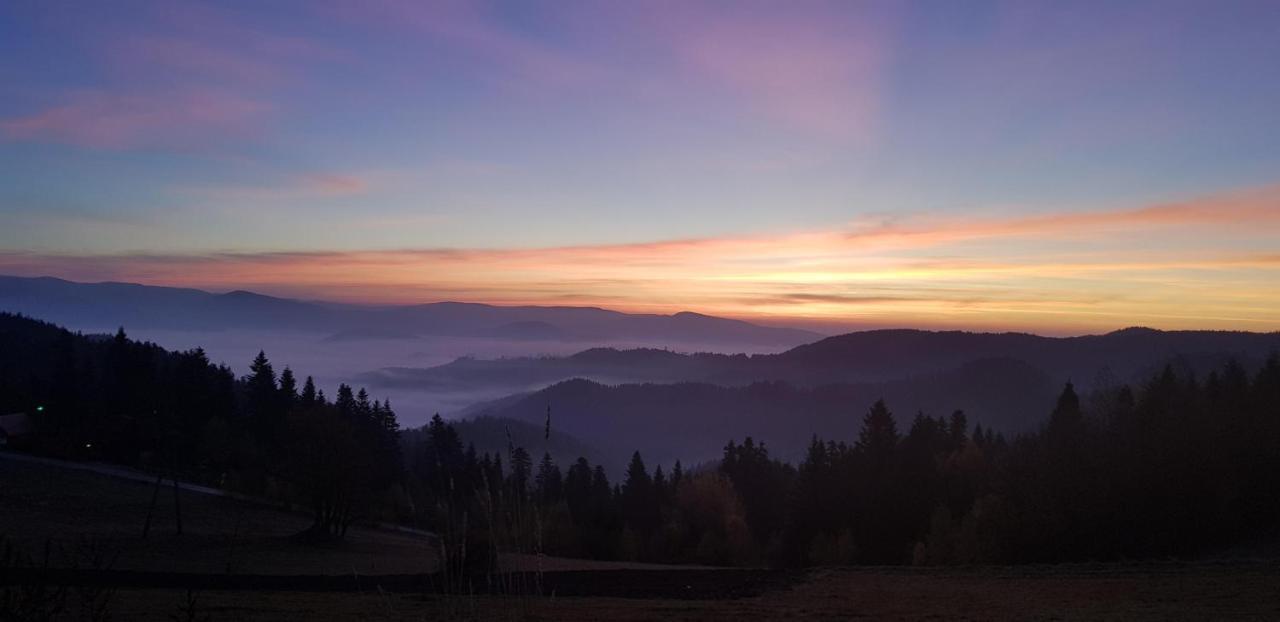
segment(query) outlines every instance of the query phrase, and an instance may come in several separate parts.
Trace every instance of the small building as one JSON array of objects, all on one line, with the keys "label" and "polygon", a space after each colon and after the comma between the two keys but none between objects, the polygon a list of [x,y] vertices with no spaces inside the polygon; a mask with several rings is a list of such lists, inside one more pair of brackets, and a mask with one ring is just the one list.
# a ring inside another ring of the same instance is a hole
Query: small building
[{"label": "small building", "polygon": [[0,416],[0,447],[24,445],[30,434],[32,426],[30,417],[25,413],[13,413]]}]

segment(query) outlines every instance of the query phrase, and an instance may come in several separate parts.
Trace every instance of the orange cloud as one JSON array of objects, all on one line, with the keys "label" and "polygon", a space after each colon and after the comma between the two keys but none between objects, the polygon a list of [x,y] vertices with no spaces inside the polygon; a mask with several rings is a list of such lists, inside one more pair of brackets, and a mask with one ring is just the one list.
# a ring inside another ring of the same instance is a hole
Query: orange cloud
[{"label": "orange cloud", "polygon": [[1190,327],[1280,329],[1280,257],[1268,243],[1280,232],[1280,187],[1274,186],[1179,202],[1129,209],[968,220],[916,218],[915,222],[768,236],[675,240],[619,245],[513,249],[443,249],[84,256],[11,253],[0,255],[0,271],[19,274],[47,274],[83,280],[120,280],[221,289],[248,288],[281,294],[369,302],[417,302],[450,299],[512,304],[593,304],[628,310],[666,312],[688,309],[744,317],[836,323],[1070,330],[1106,329],[1136,323],[1175,328]]}]

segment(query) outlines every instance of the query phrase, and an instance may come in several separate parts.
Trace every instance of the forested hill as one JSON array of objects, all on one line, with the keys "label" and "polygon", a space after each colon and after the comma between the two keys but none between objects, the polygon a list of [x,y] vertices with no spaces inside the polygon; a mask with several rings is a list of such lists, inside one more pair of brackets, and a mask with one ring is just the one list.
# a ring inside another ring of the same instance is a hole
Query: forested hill
[{"label": "forested hill", "polygon": [[1022,333],[987,333],[956,331],[885,330],[858,332],[826,338],[776,355],[756,357],[778,379],[800,379],[813,384],[852,378],[892,378],[907,374],[953,367],[968,361],[989,358],[1009,358],[1023,361],[1052,374],[1070,373],[1081,382],[1089,382],[1099,369],[1107,368],[1126,381],[1150,375],[1170,361],[1208,370],[1220,367],[1227,357],[1259,363],[1280,347],[1280,332],[1260,333],[1237,331],[1166,331],[1135,327],[1098,335],[1070,337],[1048,337]]},{"label": "forested hill", "polygon": [[990,359],[968,363],[953,370],[887,382],[845,383],[808,388],[776,381],[729,387],[705,383],[630,384],[608,385],[582,379],[564,381],[518,399],[497,401],[492,407],[475,409],[474,413],[538,423],[550,404],[555,425],[611,455],[635,449],[664,464],[679,459],[692,463],[716,457],[726,438],[750,436],[769,439],[776,456],[786,460],[799,459],[814,434],[829,438],[851,438],[859,424],[856,414],[861,406],[883,398],[908,416],[920,410],[931,415],[948,415],[957,408],[969,412],[972,422],[1008,433],[1029,430],[1041,421],[1061,387],[1035,368],[1012,359]]},{"label": "forested hill", "polygon": [[101,460],[146,469],[178,478],[311,505],[316,519],[309,536],[321,539],[340,538],[356,517],[394,510],[384,506],[373,509],[403,477],[397,418],[390,404],[341,384],[331,402],[309,377],[301,383],[288,367],[277,373],[263,352],[252,362],[249,375],[237,379],[228,367],[211,364],[201,349],[171,353],[153,344],[130,340],[122,329],[112,337],[83,335],[22,316],[0,313],[0,414],[23,413],[30,419],[30,434],[10,439],[9,445],[60,458]]},{"label": "forested hill", "polygon": [[[1201,376],[1169,366],[1133,385],[1117,384],[1081,395],[1070,383],[1055,384],[1024,363],[1005,358],[961,366],[962,373],[875,385],[844,384],[805,389],[776,381],[735,388],[704,384],[605,386],[578,379],[502,405],[525,424],[482,418],[471,436],[494,438],[500,427],[505,446],[482,452],[439,416],[403,444],[391,405],[342,385],[331,402],[307,380],[300,389],[290,369],[277,373],[263,354],[242,379],[208,362],[201,351],[169,352],[118,333],[114,337],[78,335],[39,321],[0,313],[0,409],[29,413],[36,423],[26,449],[47,455],[108,460],[310,507],[316,524],[299,536],[339,540],[357,518],[391,519],[435,529],[458,572],[493,572],[499,551],[529,551],[642,561],[748,565],[1017,563],[1199,555],[1276,535],[1280,466],[1280,354],[1271,356],[1251,370],[1233,360]],[[1002,434],[958,411],[970,398],[1005,403],[1045,423],[1024,434]],[[590,450],[570,436],[606,440],[600,461],[552,455],[547,430],[564,451]],[[926,416],[894,401],[915,399],[926,386],[943,395]],[[1045,396],[1017,404],[1015,387],[1044,386]],[[611,482],[603,462],[617,464],[628,455],[627,468]],[[715,457],[715,466],[686,471],[682,466]],[[489,551],[495,555],[460,555],[460,551]]]},{"label": "forested hill", "polygon": [[[451,392],[478,391],[514,393],[538,389],[567,379],[583,378],[607,384],[696,382],[728,386],[743,386],[760,381],[782,381],[797,387],[812,388],[830,384],[896,382],[940,374],[992,360],[1018,361],[1057,382],[1072,380],[1087,390],[1098,380],[1132,382],[1148,377],[1169,362],[1183,371],[1204,374],[1233,358],[1251,369],[1280,347],[1280,333],[1201,331],[1166,331],[1132,328],[1101,335],[1058,338],[1019,333],[938,332],[914,330],[884,330],[857,332],[828,338],[774,355],[685,354],[663,350],[595,348],[564,357],[524,357],[489,360],[466,358],[431,368],[387,368],[361,376],[361,381],[371,386]],[[1028,424],[993,412],[993,422],[1017,427]]]},{"label": "forested hill", "polygon": [[[545,420],[531,421],[491,417],[475,417],[450,422],[457,434],[460,442],[464,447],[471,446],[480,454],[489,453],[502,456],[512,447],[523,447],[535,458],[539,459],[549,453],[557,463],[567,467],[574,460],[583,456],[593,464],[603,464],[609,473],[620,473],[628,454],[607,455],[564,430],[557,428],[548,433],[545,427]],[[401,445],[408,452],[423,443],[428,434],[428,426],[416,429],[406,429],[401,434]]]},{"label": "forested hill", "polygon": [[[770,439],[777,456],[790,460],[802,453],[812,434],[846,439],[856,423],[849,413],[858,405],[884,398],[902,413],[938,416],[962,409],[972,422],[1009,434],[1030,432],[1043,423],[1048,406],[1064,382],[1072,381],[1086,392],[1145,381],[1169,364],[1180,374],[1202,378],[1232,360],[1251,371],[1280,349],[1280,333],[1161,331],[1134,328],[1096,336],[1053,338],[1032,335],[902,330],[861,332],[829,338],[775,355],[680,354],[666,351],[595,349],[564,358],[533,358],[492,361],[461,360],[452,364],[393,377],[408,385],[414,379],[436,389],[473,382],[548,383],[547,387],[520,398],[506,398],[468,412],[537,422],[549,403],[563,428],[609,453],[634,447],[659,460],[697,460],[713,455],[722,439],[739,433]],[[377,387],[380,379],[369,375],[364,380]]]}]

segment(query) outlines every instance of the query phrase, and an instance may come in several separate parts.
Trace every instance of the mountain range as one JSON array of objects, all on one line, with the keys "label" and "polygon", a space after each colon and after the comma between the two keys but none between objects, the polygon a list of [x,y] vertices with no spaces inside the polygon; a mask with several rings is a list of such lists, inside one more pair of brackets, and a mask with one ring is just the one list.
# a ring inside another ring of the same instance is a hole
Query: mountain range
[{"label": "mountain range", "polygon": [[554,429],[565,430],[607,455],[627,455],[638,449],[646,459],[669,465],[679,458],[687,465],[715,459],[726,442],[750,436],[767,442],[777,457],[797,461],[814,435],[829,440],[853,441],[869,405],[883,398],[893,410],[903,432],[917,412],[945,416],[960,408],[970,414],[970,421],[1003,431],[1021,430],[1048,414],[1060,386],[1035,367],[1010,359],[991,359],[967,364],[948,372],[886,382],[833,384],[809,388],[778,381],[761,381],[742,386],[725,386],[696,382],[607,385],[583,379],[565,381],[528,394],[505,399],[474,409],[471,416],[539,422],[550,405]]},{"label": "mountain range", "polygon": [[[815,434],[830,439],[853,440],[864,412],[877,399],[885,398],[904,430],[917,411],[938,417],[963,409],[971,421],[1010,434],[1035,428],[1045,419],[1064,383],[1072,380],[1083,393],[1099,385],[1141,382],[1167,363],[1202,374],[1233,357],[1251,369],[1280,348],[1280,333],[1177,331],[1130,328],[1099,335],[1048,337],[1022,333],[903,330],[872,330],[822,338],[812,333],[690,313],[667,315],[630,314],[586,307],[511,307],[449,302],[400,306],[367,306],[295,300],[239,291],[224,293],[120,283],[77,283],[50,278],[0,277],[0,310],[17,312],[82,330],[113,330],[118,326],[203,331],[261,330],[309,335],[306,350],[329,344],[329,355],[350,358],[349,340],[364,340],[384,362],[389,350],[375,341],[444,336],[531,343],[628,341],[667,343],[691,349],[707,343],[766,345],[777,354],[684,353],[666,349],[593,347],[565,356],[464,357],[436,366],[379,368],[349,377],[385,396],[394,392],[399,405],[419,396],[473,405],[451,413],[455,417],[493,417],[471,426],[476,438],[504,440],[508,428],[535,436],[551,406],[555,432],[572,437],[576,452],[591,447],[606,455],[626,455],[637,449],[652,461],[692,463],[715,457],[726,441],[751,436],[768,441],[781,458],[796,458]],[[246,332],[254,341],[271,335]]]},{"label": "mountain range", "polygon": [[762,347],[787,347],[816,340],[822,335],[802,330],[769,326],[687,312],[668,315],[627,313],[591,307],[545,306],[502,306],[457,302],[377,306],[305,301],[242,291],[213,293],[201,290],[111,282],[79,283],[55,278],[0,276],[0,310],[21,313],[82,330],[114,331],[118,327],[156,329],[213,331],[246,329],[319,333],[331,341],[358,339],[402,339],[423,336],[467,337],[506,340],[589,342],[624,341],[664,343],[735,344]]},{"label": "mountain range", "polygon": [[1203,376],[1234,358],[1250,370],[1280,349],[1280,333],[1165,331],[1134,328],[1093,336],[1056,338],[1014,333],[977,333],[898,330],[861,332],[833,337],[772,355],[683,354],[652,349],[620,350],[597,348],[570,356],[489,360],[462,359],[436,368],[383,370],[363,376],[365,380],[439,391],[477,390],[480,386],[540,387],[468,409],[464,414],[538,422],[550,406],[559,427],[607,453],[639,451],[663,463],[712,459],[728,439],[767,439],[779,457],[797,459],[813,436],[849,441],[853,440],[869,405],[885,398],[903,431],[918,412],[935,417],[964,409],[970,421],[1009,435],[1031,430],[1045,420],[1065,382],[1073,382],[1082,394],[1103,386],[1141,383],[1167,365]]},{"label": "mountain range", "polygon": [[1280,334],[1218,331],[1163,331],[1133,327],[1101,335],[1072,337],[1047,337],[1023,333],[981,333],[956,331],[872,330],[830,337],[776,354],[745,354],[685,353],[646,348],[632,349],[594,348],[564,357],[515,357],[486,360],[465,357],[443,365],[423,368],[389,367],[365,374],[361,380],[377,386],[443,391],[463,391],[503,385],[514,390],[543,386],[574,378],[586,378],[608,384],[698,382],[737,387],[759,381],[783,381],[802,387],[855,382],[881,382],[951,370],[971,362],[992,359],[1023,361],[1052,377],[1088,385],[1104,372],[1126,382],[1150,374],[1156,366],[1173,360],[1197,370],[1219,365],[1228,357],[1255,362],[1280,348]]}]

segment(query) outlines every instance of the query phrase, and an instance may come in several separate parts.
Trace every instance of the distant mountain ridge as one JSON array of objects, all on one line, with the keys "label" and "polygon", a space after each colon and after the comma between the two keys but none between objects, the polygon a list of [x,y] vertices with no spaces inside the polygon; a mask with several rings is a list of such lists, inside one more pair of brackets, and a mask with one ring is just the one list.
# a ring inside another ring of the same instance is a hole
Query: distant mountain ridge
[{"label": "distant mountain ridge", "polygon": [[217,295],[203,290],[112,282],[80,283],[49,277],[0,276],[0,310],[21,313],[79,329],[110,331],[119,326],[154,329],[195,330],[264,329],[325,333],[332,340],[437,336],[522,340],[572,341],[635,340],[700,343],[727,343],[786,348],[822,337],[815,333],[796,329],[762,326],[737,320],[684,312],[672,315],[632,314],[592,307],[540,306],[499,306],[475,303],[449,302],[394,306],[373,306],[303,301],[239,290]]},{"label": "distant mountain ridge", "polygon": [[903,430],[918,411],[936,417],[965,409],[970,421],[1009,434],[1030,430],[1044,422],[1065,382],[1072,380],[1085,395],[1096,384],[1143,383],[1167,363],[1201,377],[1233,357],[1252,370],[1280,348],[1280,333],[1173,331],[1131,328],[1100,335],[1058,338],[1018,333],[978,333],[901,330],[866,331],[828,338],[777,354],[744,355],[684,354],[663,350],[594,348],[564,357],[523,357],[489,360],[463,358],[441,366],[420,369],[392,368],[364,374],[360,380],[375,386],[415,387],[428,392],[508,392],[509,396],[465,409],[465,415],[517,419],[536,424],[550,406],[560,427],[608,454],[640,450],[647,459],[691,462],[713,458],[728,439],[750,435],[768,440],[782,458],[797,459],[813,435],[852,442],[864,411],[877,399],[885,398]]},{"label": "distant mountain ridge", "polygon": [[609,455],[640,450],[646,459],[670,465],[677,458],[689,464],[715,458],[727,440],[751,436],[768,441],[777,457],[797,461],[813,436],[850,442],[855,439],[864,413],[875,400],[884,398],[896,415],[899,429],[904,431],[919,410],[936,417],[960,408],[970,414],[970,421],[1007,432],[1025,430],[1039,422],[1051,409],[1060,386],[1043,372],[1023,362],[1009,359],[989,359],[971,362],[950,371],[885,382],[850,383],[803,387],[780,381],[760,381],[737,387],[695,382],[608,385],[582,379],[569,380],[523,396],[513,396],[473,410],[475,416],[538,422],[550,405],[556,425]]},{"label": "distant mountain ridge", "polygon": [[[609,453],[640,450],[644,456],[665,463],[678,459],[688,462],[713,459],[726,441],[750,436],[768,441],[776,456],[797,461],[813,436],[852,443],[869,405],[883,398],[895,414],[900,431],[906,431],[917,412],[937,418],[964,409],[969,421],[1008,435],[1033,430],[1046,420],[1064,383],[1073,379],[1061,371],[1047,372],[1038,365],[1011,357],[973,359],[948,369],[913,373],[886,380],[849,378],[843,381],[800,384],[784,380],[758,380],[728,385],[702,381],[605,383],[579,378],[559,382],[538,391],[514,395],[469,409],[468,415],[507,418],[536,422],[549,405],[560,426],[584,441]],[[1234,357],[1252,371],[1261,366],[1263,360],[1256,347],[1245,350],[1197,351],[1130,364],[1128,376],[1095,372],[1074,383],[1087,399],[1092,386],[1144,383],[1165,365],[1173,365],[1184,378],[1190,372],[1201,379]],[[1273,353],[1279,347],[1273,339],[1266,339]],[[750,357],[773,361],[784,355]],[[809,376],[809,380],[823,380],[828,376]],[[1103,361],[1099,369],[1110,369]]]},{"label": "distant mountain ridge", "polygon": [[1129,381],[1152,372],[1154,367],[1173,360],[1193,370],[1206,370],[1233,356],[1243,361],[1259,360],[1280,349],[1280,334],[1219,331],[1163,331],[1141,328],[1131,328],[1100,335],[1073,337],[1046,337],[1023,333],[981,333],[954,331],[888,330],[865,331],[830,337],[776,354],[730,355],[707,353],[684,354],[665,350],[594,348],[564,357],[520,357],[489,360],[466,358],[431,368],[387,368],[363,375],[362,380],[377,386],[457,391],[501,385],[524,390],[578,377],[612,384],[633,382],[640,383],[702,382],[728,386],[740,386],[760,381],[783,381],[803,387],[855,382],[884,382],[920,374],[943,372],[980,359],[1007,359],[1025,362],[1056,378],[1071,379],[1088,386],[1104,368],[1120,380]]}]

